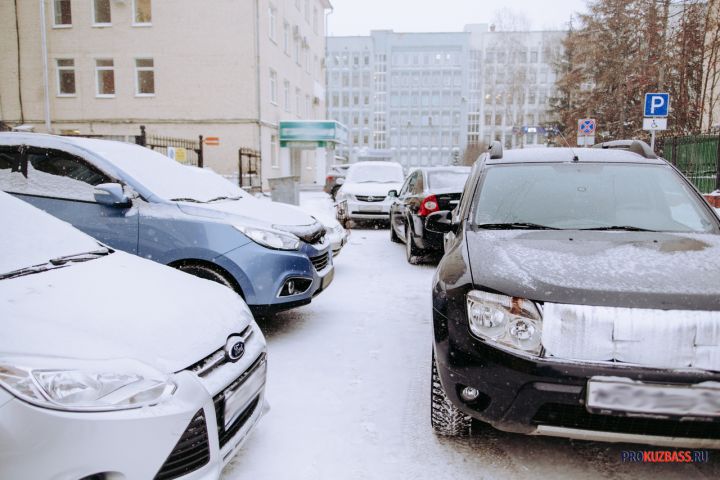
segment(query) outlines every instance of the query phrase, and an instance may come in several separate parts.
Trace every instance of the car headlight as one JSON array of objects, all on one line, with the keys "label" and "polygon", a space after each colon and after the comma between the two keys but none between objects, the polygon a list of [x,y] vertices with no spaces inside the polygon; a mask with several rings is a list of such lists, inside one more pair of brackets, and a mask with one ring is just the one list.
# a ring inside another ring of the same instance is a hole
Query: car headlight
[{"label": "car headlight", "polygon": [[26,357],[9,358],[0,356],[0,384],[18,398],[41,407],[69,411],[102,411],[131,409],[157,404],[174,393],[177,386],[165,375],[139,361],[131,360],[111,360],[93,361],[65,360],[56,358]]},{"label": "car headlight", "polygon": [[529,300],[500,295],[476,290],[468,292],[467,299],[467,308],[469,325],[472,333],[485,341],[525,353],[539,355],[542,348],[541,342],[542,334],[542,317],[535,303]]},{"label": "car headlight", "polygon": [[273,230],[242,226],[236,226],[234,227],[255,242],[261,245],[272,249],[283,250],[298,250],[300,246],[300,241],[298,237],[292,234]]}]

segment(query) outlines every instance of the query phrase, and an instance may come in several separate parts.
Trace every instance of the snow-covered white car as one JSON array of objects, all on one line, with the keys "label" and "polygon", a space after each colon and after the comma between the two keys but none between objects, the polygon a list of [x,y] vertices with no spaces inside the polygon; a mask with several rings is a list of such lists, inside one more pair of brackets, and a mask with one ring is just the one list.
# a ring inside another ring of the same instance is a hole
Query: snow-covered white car
[{"label": "snow-covered white car", "polygon": [[403,167],[398,163],[383,161],[369,161],[355,163],[350,166],[345,181],[335,197],[338,203],[338,220],[344,224],[350,220],[389,220],[389,213],[392,200],[387,194],[392,190],[399,191],[404,181]]},{"label": "snow-covered white car", "polygon": [[262,416],[266,375],[266,343],[242,297],[225,287],[105,246],[66,223],[0,191],[0,325],[0,479],[38,478],[47,479],[215,479]]}]

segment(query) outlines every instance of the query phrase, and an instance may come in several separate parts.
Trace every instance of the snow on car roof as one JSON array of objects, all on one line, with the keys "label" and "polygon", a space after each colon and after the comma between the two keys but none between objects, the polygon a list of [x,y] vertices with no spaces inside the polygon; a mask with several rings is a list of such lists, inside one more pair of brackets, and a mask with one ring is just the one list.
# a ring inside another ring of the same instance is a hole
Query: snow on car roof
[{"label": "snow on car roof", "polygon": [[0,192],[0,227],[3,233],[0,237],[0,275],[12,271],[31,266],[44,264],[50,260],[58,257],[94,251],[101,248],[97,241],[66,223],[4,192]]}]

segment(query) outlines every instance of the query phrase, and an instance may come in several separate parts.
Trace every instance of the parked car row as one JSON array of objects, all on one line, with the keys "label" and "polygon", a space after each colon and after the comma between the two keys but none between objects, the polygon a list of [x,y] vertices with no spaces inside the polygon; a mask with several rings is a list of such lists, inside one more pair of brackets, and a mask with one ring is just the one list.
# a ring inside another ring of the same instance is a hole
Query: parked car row
[{"label": "parked car row", "polygon": [[499,144],[478,159],[471,171],[458,205],[428,214],[424,230],[448,234],[445,254],[437,267],[432,290],[433,336],[430,421],[440,435],[467,435],[474,420],[510,432],[609,441],[720,449],[720,220],[689,181],[641,142],[608,143],[593,149],[560,148],[503,152]]},{"label": "parked car row", "polygon": [[34,134],[0,134],[0,286],[3,326],[0,351],[0,478],[65,478],[88,479],[121,478],[219,478],[220,472],[255,427],[263,412],[267,364],[266,342],[253,317],[305,304],[328,287],[334,278],[333,258],[347,241],[347,233],[334,218],[315,218],[299,208],[255,198],[211,171],[185,166],[144,147],[108,141]]}]

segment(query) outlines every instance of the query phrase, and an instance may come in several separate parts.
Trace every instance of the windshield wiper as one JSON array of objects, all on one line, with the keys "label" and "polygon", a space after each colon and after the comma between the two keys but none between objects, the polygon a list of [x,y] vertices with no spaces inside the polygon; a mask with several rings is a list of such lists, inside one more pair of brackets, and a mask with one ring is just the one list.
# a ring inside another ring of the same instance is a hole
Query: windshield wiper
[{"label": "windshield wiper", "polygon": [[204,203],[210,203],[223,200],[233,200],[233,201],[242,199],[244,197],[239,196],[235,197],[221,196],[209,200]]},{"label": "windshield wiper", "polygon": [[38,265],[30,267],[27,267],[16,270],[0,275],[0,280],[8,279],[39,273],[57,268],[62,268],[62,266],[58,266],[56,267],[50,266],[46,263],[47,264]]},{"label": "windshield wiper", "polygon": [[656,230],[652,230],[633,226],[622,225],[624,226],[610,226],[600,227],[584,228],[579,230],[590,231],[609,231],[613,230],[620,231],[626,231],[649,232],[656,232]]},{"label": "windshield wiper", "polygon": [[173,198],[175,199],[170,199],[170,201],[177,202],[182,202],[201,203],[206,203],[192,198]]},{"label": "windshield wiper", "polygon": [[67,263],[76,262],[82,262],[92,260],[99,257],[107,255],[111,253],[110,249],[106,248],[103,248],[98,250],[94,251],[70,255],[59,257],[49,260],[49,263],[56,266],[63,265]]},{"label": "windshield wiper", "polygon": [[561,230],[558,228],[532,223],[518,222],[516,223],[496,223],[478,224],[477,227],[481,229],[496,230],[510,230],[517,229],[540,230]]}]

